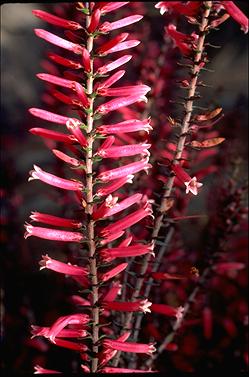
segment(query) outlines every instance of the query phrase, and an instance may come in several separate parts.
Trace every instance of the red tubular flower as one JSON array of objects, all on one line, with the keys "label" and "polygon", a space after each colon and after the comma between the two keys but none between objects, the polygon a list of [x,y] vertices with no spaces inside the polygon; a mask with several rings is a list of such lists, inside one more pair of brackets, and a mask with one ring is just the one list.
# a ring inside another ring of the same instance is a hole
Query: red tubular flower
[{"label": "red tubular flower", "polygon": [[184,308],[180,306],[181,307],[176,308],[163,304],[152,304],[151,307],[151,311],[154,312],[165,315],[166,316],[173,317],[175,317],[180,320],[183,314]]},{"label": "red tubular flower", "polygon": [[245,268],[245,264],[240,262],[220,262],[222,263],[217,263],[214,267],[215,271],[222,274],[223,273],[225,273],[229,271],[237,271]]},{"label": "red tubular flower", "polygon": [[90,72],[91,68],[90,61],[90,55],[86,48],[82,47],[82,59],[83,65],[85,69],[86,72]]},{"label": "red tubular flower", "polygon": [[28,131],[32,133],[32,134],[40,136],[43,138],[65,143],[66,144],[71,144],[78,140],[72,135],[68,135],[58,132],[41,128],[33,128]]},{"label": "red tubular flower", "polygon": [[35,227],[29,224],[25,224],[25,227],[26,231],[24,235],[25,239],[31,236],[34,236],[45,239],[52,240],[67,242],[81,242],[83,239],[82,233],[66,231],[54,229],[39,227]]},{"label": "red tubular flower", "polygon": [[102,301],[105,302],[110,302],[114,301],[117,296],[121,291],[122,285],[118,282],[113,282],[113,283],[107,294],[104,297]]},{"label": "red tubular flower", "polygon": [[74,89],[74,86],[75,82],[71,80],[66,79],[50,74],[43,73],[39,73],[35,75],[42,80],[50,83],[56,85],[61,86],[67,88]]},{"label": "red tubular flower", "polygon": [[221,3],[230,16],[237,22],[241,25],[241,30],[245,31],[244,32],[244,33],[248,33],[248,19],[244,13],[237,7],[233,1],[221,1]]},{"label": "red tubular flower", "polygon": [[152,210],[151,206],[149,202],[148,202],[144,204],[143,208],[140,209],[128,215],[114,223],[107,226],[103,229],[100,232],[103,237],[106,237],[114,233],[125,230],[135,224],[141,220],[145,217],[150,216],[152,216]]},{"label": "red tubular flower", "polygon": [[128,265],[128,263],[122,263],[112,269],[100,275],[100,281],[105,282],[116,276],[121,272],[126,269],[126,268]]},{"label": "red tubular flower", "polygon": [[85,137],[81,131],[79,125],[81,124],[80,122],[76,120],[76,121],[72,119],[68,119],[70,120],[66,123],[67,128],[75,137],[78,141],[82,147],[86,147],[87,145],[87,141]]},{"label": "red tubular flower", "polygon": [[174,41],[175,45],[179,48],[182,53],[182,54],[187,56],[191,54],[193,50],[193,46],[191,43],[191,39],[194,40],[194,37],[191,38],[191,36],[186,35],[176,30],[176,26],[172,24],[169,24],[165,29],[166,31],[171,37]]},{"label": "red tubular flower", "polygon": [[108,125],[104,125],[97,127],[97,131],[102,134],[109,134],[124,133],[140,131],[144,131],[148,133],[152,128],[150,125],[150,119],[146,119],[142,121],[135,119],[131,119],[119,123]]},{"label": "red tubular flower", "polygon": [[95,87],[96,92],[99,89],[103,88],[107,88],[111,86],[121,78],[125,73],[125,71],[123,70],[121,70],[115,73],[106,80],[100,83],[97,83]]},{"label": "red tubular flower", "polygon": [[198,182],[197,181],[196,177],[191,178],[181,166],[182,165],[178,164],[176,165],[172,165],[171,167],[173,171],[176,175],[179,180],[185,184],[186,188],[186,192],[188,195],[189,191],[196,195],[198,194],[198,188],[202,186],[203,186],[203,184]]},{"label": "red tubular flower", "polygon": [[56,226],[77,228],[75,229],[81,228],[82,224],[82,223],[76,220],[64,218],[59,217],[51,215],[38,212],[32,212],[30,218],[35,221],[44,223]]},{"label": "red tubular flower", "polygon": [[201,2],[197,1],[188,1],[184,3],[181,1],[166,1],[164,2],[158,2],[155,6],[155,8],[160,9],[160,13],[163,14],[170,9],[180,14],[182,14],[186,16],[194,16],[198,14],[201,4]]},{"label": "red tubular flower", "polygon": [[104,182],[108,182],[115,179],[126,177],[129,175],[139,172],[139,171],[144,170],[147,172],[148,169],[152,167],[148,162],[148,158],[145,158],[145,159],[122,166],[99,174],[98,179]]},{"label": "red tubular flower", "polygon": [[79,107],[83,107],[82,102],[78,101],[80,100],[75,99],[70,96],[68,96],[62,93],[57,90],[51,89],[52,95],[60,101],[65,104]]},{"label": "red tubular flower", "polygon": [[81,343],[79,343],[73,342],[58,338],[56,338],[52,341],[51,342],[58,346],[65,348],[70,349],[75,351],[84,352],[88,350],[88,347],[85,345]]},{"label": "red tubular flower", "polygon": [[132,181],[134,177],[134,175],[128,175],[128,176],[115,180],[110,184],[100,188],[97,190],[96,195],[99,196],[99,197],[108,195],[112,193],[117,190],[125,184],[128,183],[132,183]]},{"label": "red tubular flower", "polygon": [[149,150],[147,149],[151,147],[151,144],[134,144],[132,145],[116,146],[105,149],[102,149],[102,147],[100,147],[96,154],[103,158],[114,158],[126,156],[133,156],[139,154],[143,156],[149,156],[150,154]]},{"label": "red tubular flower", "polygon": [[87,276],[88,272],[86,268],[75,265],[71,265],[70,263],[64,263],[51,258],[46,254],[47,255],[42,255],[42,259],[39,263],[40,267],[41,265],[40,270],[44,269],[46,268],[56,272],[61,273],[68,275],[79,276]]},{"label": "red tubular flower", "polygon": [[114,30],[130,25],[139,21],[144,17],[141,15],[131,15],[133,16],[126,17],[117,21],[113,22],[105,22],[99,27],[99,31],[104,32],[108,32],[112,30]]},{"label": "red tubular flower", "polygon": [[109,310],[119,311],[128,312],[144,312],[142,313],[151,312],[152,311],[148,308],[152,305],[152,303],[148,301],[148,299],[145,300],[140,300],[131,302],[127,302],[109,301],[108,302],[104,301],[102,302],[103,307]]},{"label": "red tubular flower", "polygon": [[61,374],[62,372],[55,370],[47,369],[42,367],[38,365],[37,364],[34,368],[35,370],[34,374]]},{"label": "red tubular flower", "polygon": [[[103,351],[100,352],[99,357],[99,366],[102,366],[106,364],[117,354],[117,350],[115,350],[108,348],[104,348]],[[127,331],[119,337],[116,339],[121,342],[125,342],[129,337],[131,332]]]},{"label": "red tubular flower", "polygon": [[78,191],[82,191],[83,187],[82,183],[77,181],[69,180],[61,178],[51,174],[44,171],[40,168],[38,166],[34,165],[34,169],[30,173],[31,177],[29,177],[28,181],[38,179],[44,182],[53,186],[61,188],[67,190]]},{"label": "red tubular flower", "polygon": [[120,43],[126,40],[129,35],[129,33],[122,33],[111,40],[105,43],[100,47],[96,50],[96,53],[100,55],[107,55],[113,47],[114,47]]},{"label": "red tubular flower", "polygon": [[89,321],[89,316],[85,314],[72,314],[74,315],[63,316],[58,318],[55,323],[51,326],[47,334],[47,338],[49,338],[51,342],[55,343],[55,339],[60,332],[68,325],[73,324],[77,324],[84,325],[88,323]]},{"label": "red tubular flower", "polygon": [[69,41],[59,37],[45,30],[41,29],[34,29],[36,35],[41,38],[47,41],[48,42],[65,49],[73,52],[77,54],[81,54],[82,50],[82,48],[80,45],[70,42]]},{"label": "red tubular flower", "polygon": [[93,215],[93,219],[96,220],[106,217],[106,212],[115,205],[118,199],[118,197],[112,197],[112,195],[109,195],[101,205],[95,210],[94,209]]},{"label": "red tubular flower", "polygon": [[98,94],[102,96],[133,96],[131,95],[138,96],[136,95],[144,96],[152,89],[146,85],[136,85],[134,86],[127,86],[115,88],[110,88],[112,89],[106,88],[98,89]]},{"label": "red tubular flower", "polygon": [[[57,338],[81,338],[87,336],[87,331],[82,329],[63,329],[57,334]],[[33,338],[37,336],[44,336],[45,338],[49,337],[46,335],[49,333],[50,329],[49,327],[43,327],[31,325],[32,331],[31,329],[32,337]]]},{"label": "red tubular flower", "polygon": [[127,63],[132,57],[132,55],[125,55],[115,60],[110,63],[104,65],[98,68],[97,73],[100,74],[106,74],[106,73],[111,71],[121,66],[122,65]]},{"label": "red tubular flower", "polygon": [[100,241],[100,245],[104,246],[105,245],[121,237],[122,235],[123,237],[124,231],[119,231],[121,232],[117,232],[109,235],[104,239]]},{"label": "red tubular flower", "polygon": [[124,373],[152,373],[157,371],[150,370],[150,371],[134,369],[121,368],[115,367],[104,367],[102,368],[101,369],[101,373],[117,373],[115,374]]},{"label": "red tubular flower", "polygon": [[150,355],[157,350],[155,348],[153,343],[147,344],[139,343],[121,342],[116,340],[106,339],[103,342],[103,346],[107,348],[109,348],[125,352],[144,353]]},{"label": "red tubular flower", "polygon": [[83,164],[78,160],[69,156],[62,152],[58,150],[54,149],[52,151],[56,157],[57,157],[61,160],[75,167],[78,167]]},{"label": "red tubular flower", "polygon": [[50,59],[55,62],[63,66],[74,69],[78,69],[83,68],[81,64],[70,59],[67,59],[54,53],[50,52],[47,54]]},{"label": "red tubular flower", "polygon": [[36,108],[30,108],[29,111],[33,116],[55,123],[59,124],[66,125],[67,122],[72,119],[73,121],[75,121],[80,122],[76,119],[73,119],[74,118],[67,117],[60,115],[44,110]]},{"label": "red tubular flower", "polygon": [[121,258],[132,257],[143,255],[150,253],[150,254],[154,255],[153,251],[154,245],[152,244],[145,245],[141,244],[136,244],[138,245],[126,246],[121,246],[114,248],[107,249],[103,249],[99,251],[101,257],[104,261],[109,262],[117,258]]},{"label": "red tubular flower", "polygon": [[87,29],[88,32],[91,33],[95,32],[95,31],[97,28],[99,24],[101,13],[102,12],[98,9],[97,9],[95,10],[94,10],[91,16],[91,19],[90,24]]},{"label": "red tubular flower", "polygon": [[56,16],[44,11],[40,10],[32,10],[32,13],[37,17],[51,24],[62,27],[67,29],[74,30],[82,29],[82,27],[79,23],[72,21],[67,20]]},{"label": "red tubular flower", "polygon": [[79,83],[75,82],[74,85],[74,90],[76,91],[77,95],[79,98],[84,108],[88,108],[89,106],[89,102],[84,89]]}]

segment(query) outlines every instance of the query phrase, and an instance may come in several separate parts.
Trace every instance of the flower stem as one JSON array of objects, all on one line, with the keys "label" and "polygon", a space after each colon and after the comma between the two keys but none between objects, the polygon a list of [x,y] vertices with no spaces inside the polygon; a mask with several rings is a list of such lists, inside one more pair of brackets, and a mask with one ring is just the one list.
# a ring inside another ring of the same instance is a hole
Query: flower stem
[{"label": "flower stem", "polygon": [[[87,85],[87,94],[89,101],[89,110],[86,121],[87,129],[87,145],[88,147],[86,153],[86,201],[87,227],[87,235],[89,247],[89,251],[90,285],[92,292],[92,359],[91,372],[97,372],[98,360],[97,356],[98,352],[99,327],[98,288],[97,265],[97,260],[95,252],[96,251],[96,247],[94,239],[94,221],[92,217],[93,209],[93,147],[94,139],[92,135],[93,127],[93,107],[94,99],[90,97],[93,92],[93,57],[90,60],[91,69],[88,76]],[[89,36],[87,40],[87,49],[90,55],[93,48],[93,37]],[[90,23],[90,17],[87,15],[86,22],[86,26],[88,27]]]},{"label": "flower stem", "polygon": [[[172,163],[178,162],[181,158],[183,153],[188,132],[193,109],[194,98],[197,86],[197,82],[199,75],[199,64],[203,56],[206,33],[205,32],[207,27],[212,4],[211,0],[204,3],[205,8],[202,15],[202,20],[199,29],[199,37],[195,55],[191,71],[191,78],[185,104],[185,114],[182,121],[181,132],[176,147],[176,151]],[[158,213],[159,213],[155,220],[154,229],[152,235],[152,239],[156,240],[159,234],[165,213],[168,199],[170,197],[174,184],[175,176],[171,176],[168,180],[162,196],[163,197]],[[131,300],[132,301],[136,300],[139,296],[144,282],[146,272],[151,258],[150,253],[144,257],[140,272],[140,277],[137,279],[135,288]],[[124,329],[132,327],[132,313],[128,313],[124,326]],[[118,355],[115,360],[114,365],[118,365]]]}]

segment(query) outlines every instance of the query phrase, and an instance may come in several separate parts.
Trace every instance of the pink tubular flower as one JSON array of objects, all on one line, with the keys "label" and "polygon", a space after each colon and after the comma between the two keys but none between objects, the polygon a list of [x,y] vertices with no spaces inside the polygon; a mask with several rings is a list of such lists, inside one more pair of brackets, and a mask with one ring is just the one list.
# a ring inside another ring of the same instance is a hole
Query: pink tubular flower
[{"label": "pink tubular flower", "polygon": [[103,172],[99,174],[98,179],[104,182],[108,182],[112,180],[124,177],[128,177],[127,176],[138,172],[145,169],[146,173],[148,169],[152,167],[152,165],[148,163],[149,159],[147,158],[142,159],[142,160],[125,165],[118,168],[117,168]]},{"label": "pink tubular flower", "polygon": [[131,119],[119,123],[108,125],[104,125],[97,127],[97,131],[102,134],[109,134],[126,133],[138,131],[144,131],[148,133],[152,128],[150,125],[150,119],[146,119],[141,121],[136,119]]},{"label": "pink tubular flower", "polygon": [[97,108],[96,111],[103,115],[107,114],[112,111],[120,109],[122,107],[131,105],[136,102],[143,102],[141,101],[147,102],[147,98],[143,95],[138,94],[138,95],[122,97],[115,99],[112,100],[105,103],[104,103]]},{"label": "pink tubular flower", "polygon": [[87,141],[81,130],[79,126],[80,126],[81,123],[77,120],[71,119],[69,119],[66,123],[67,128],[74,136],[78,141],[82,147],[86,147],[87,145]]},{"label": "pink tubular flower", "polygon": [[125,352],[144,353],[150,355],[157,350],[155,348],[153,343],[147,344],[139,343],[121,342],[116,340],[106,339],[103,342],[103,346],[107,348],[109,348]]},{"label": "pink tubular flower", "polygon": [[122,263],[112,269],[106,272],[101,274],[100,276],[100,280],[101,282],[105,282],[112,278],[116,276],[121,272],[126,269],[126,268],[128,265],[128,263]]},{"label": "pink tubular flower", "polygon": [[117,373],[115,374],[124,373],[151,373],[155,372],[151,370],[150,371],[134,369],[123,368],[115,367],[103,367],[102,369],[101,367],[101,372],[104,373]]},{"label": "pink tubular flower", "polygon": [[[87,336],[87,331],[82,329],[62,329],[57,335],[58,338],[81,338]],[[37,336],[44,336],[45,338],[49,337],[47,335],[49,332],[50,328],[48,327],[43,327],[31,325],[32,331],[31,329],[32,337],[30,338],[33,338]]]},{"label": "pink tubular flower", "polygon": [[38,166],[34,165],[34,169],[30,173],[31,177],[29,177],[28,181],[38,179],[44,182],[53,186],[61,188],[67,190],[78,191],[82,191],[83,187],[82,183],[77,181],[69,180],[61,178],[51,174],[44,171],[40,168]]},{"label": "pink tubular flower", "polygon": [[91,19],[90,24],[87,29],[88,33],[94,33],[97,28],[99,24],[101,13],[102,12],[98,9],[97,9],[95,10],[94,10],[91,16]]},{"label": "pink tubular flower", "polygon": [[186,194],[190,193],[189,192],[189,191],[196,195],[198,194],[198,188],[202,186],[203,186],[203,184],[198,182],[197,181],[196,177],[191,178],[181,166],[182,165],[178,164],[176,165],[172,165],[171,167],[173,171],[176,175],[179,180],[185,184],[186,188]]},{"label": "pink tubular flower", "polygon": [[35,221],[44,223],[56,226],[77,228],[75,229],[81,228],[82,224],[81,222],[71,219],[63,218],[51,215],[38,212],[32,212],[30,218]]},{"label": "pink tubular flower", "polygon": [[146,202],[143,207],[119,220],[114,223],[107,226],[103,229],[100,232],[104,238],[107,237],[112,234],[117,232],[122,231],[130,227],[135,224],[141,220],[145,217],[150,216],[152,216],[152,210],[151,206],[149,202]]},{"label": "pink tubular flower", "polygon": [[61,86],[67,88],[74,89],[74,85],[75,83],[74,81],[62,78],[61,77],[50,74],[43,73],[39,73],[35,75],[42,80],[50,83],[56,85]]},{"label": "pink tubular flower", "polygon": [[131,196],[118,203],[117,204],[117,199],[114,204],[115,205],[108,207],[103,217],[105,218],[106,217],[111,216],[123,210],[128,208],[132,205],[140,202],[143,195],[141,194],[135,194]]},{"label": "pink tubular flower", "polygon": [[151,89],[149,86],[145,85],[136,85],[134,86],[127,86],[115,88],[103,88],[98,90],[98,94],[102,96],[145,96]]},{"label": "pink tubular flower", "polygon": [[119,179],[115,180],[110,184],[105,186],[98,189],[96,195],[100,197],[108,195],[112,193],[117,190],[125,184],[128,183],[132,183],[132,181],[134,177],[134,175],[128,175],[125,177],[123,177]]},{"label": "pink tubular flower", "polygon": [[100,9],[102,14],[108,13],[114,10],[116,10],[125,5],[129,3],[129,2],[96,2],[95,4],[95,8]]},{"label": "pink tubular flower", "polygon": [[133,156],[139,154],[143,156],[149,156],[150,154],[149,150],[147,149],[151,147],[151,144],[132,144],[134,145],[130,145],[116,146],[105,149],[103,149],[100,147],[96,154],[103,158],[114,158],[126,156]]},{"label": "pink tubular flower", "polygon": [[248,19],[244,13],[235,5],[233,1],[221,1],[222,4],[225,9],[230,16],[237,22],[241,25],[241,29],[242,31],[243,29],[244,33],[248,33]]},{"label": "pink tubular flower", "polygon": [[55,149],[52,150],[52,151],[56,157],[57,157],[61,160],[73,166],[78,167],[82,164],[80,161],[72,157],[71,157],[60,151]]},{"label": "pink tubular flower", "polygon": [[113,22],[105,22],[99,27],[99,31],[104,32],[108,32],[112,30],[114,30],[130,25],[139,21],[144,17],[141,15],[131,15],[133,16],[126,17],[117,21]]},{"label": "pink tubular flower", "polygon": [[47,338],[49,338],[51,342],[55,342],[55,339],[60,332],[68,325],[73,324],[79,324],[84,325],[88,323],[89,321],[89,316],[85,314],[72,314],[74,315],[70,315],[59,317],[55,322],[50,328],[47,334]]},{"label": "pink tubular flower", "polygon": [[82,48],[80,45],[76,44],[64,39],[57,36],[45,30],[41,29],[34,29],[36,35],[41,38],[47,41],[48,42],[65,49],[73,52],[77,54],[81,54],[82,50]]},{"label": "pink tubular flower", "polygon": [[74,141],[77,141],[74,136],[70,135],[68,135],[58,132],[41,128],[33,128],[28,131],[32,133],[32,134],[40,136],[43,138],[65,143],[66,144],[71,144],[76,142]]},{"label": "pink tubular flower", "polygon": [[40,270],[44,269],[46,268],[56,272],[61,273],[68,275],[79,276],[87,276],[88,272],[86,268],[75,265],[71,265],[70,263],[64,263],[51,258],[46,254],[47,255],[42,255],[42,259],[39,263],[40,267],[41,265]]},{"label": "pink tubular flower", "polygon": [[105,55],[111,52],[110,51],[110,50],[121,42],[125,41],[129,35],[128,33],[122,33],[111,40],[105,43],[100,47],[96,50],[96,53],[100,55]]},{"label": "pink tubular flower", "polygon": [[34,368],[35,370],[34,374],[61,374],[62,372],[56,370],[46,369],[38,365],[37,364]]},{"label": "pink tubular flower", "polygon": [[35,236],[41,238],[50,240],[54,240],[66,242],[80,242],[84,239],[83,238],[82,234],[78,232],[73,232],[54,229],[39,227],[35,227],[29,224],[25,224],[26,231],[24,235],[25,239],[31,236]]},{"label": "pink tubular flower", "polygon": [[54,53],[50,52],[49,51],[48,56],[48,57],[53,61],[63,66],[74,69],[78,69],[82,68],[82,66],[81,64],[70,59],[67,59]]},{"label": "pink tubular flower", "polygon": [[60,115],[44,110],[36,108],[30,108],[29,111],[33,116],[55,123],[60,124],[66,125],[67,121],[68,121],[71,119],[75,120],[73,121],[77,121],[77,120],[72,118]]},{"label": "pink tubular flower", "polygon": [[101,257],[104,261],[109,262],[113,260],[113,259],[120,258],[133,257],[143,255],[150,253],[150,254],[154,255],[153,250],[153,244],[144,245],[142,244],[136,244],[138,245],[126,246],[121,246],[114,248],[107,249],[103,249],[99,251]]},{"label": "pink tubular flower", "polygon": [[128,62],[132,57],[132,55],[125,55],[115,60],[110,63],[106,64],[105,65],[100,67],[97,71],[98,74],[104,74],[113,70]]},{"label": "pink tubular flower", "polygon": [[82,27],[79,23],[72,21],[67,20],[56,16],[44,11],[40,10],[32,10],[32,13],[37,17],[51,24],[62,27],[67,29],[74,30],[82,29]]},{"label": "pink tubular flower", "polygon": [[112,197],[112,195],[109,195],[101,205],[95,210],[94,209],[93,215],[93,219],[96,220],[106,217],[106,212],[115,205],[118,199],[118,197]]},{"label": "pink tubular flower", "polygon": [[[102,366],[106,364],[117,354],[117,350],[115,350],[108,348],[104,348],[103,351],[101,351],[98,358],[99,358],[99,366]],[[125,342],[129,337],[131,333],[128,331],[116,339],[121,342]]]},{"label": "pink tubular flower", "polygon": [[110,301],[106,302],[105,300],[102,304],[106,309],[110,310],[128,312],[144,312],[142,313],[151,312],[152,311],[148,308],[152,305],[152,303],[148,301],[148,299],[144,300],[140,300],[132,302],[126,302]]},{"label": "pink tubular flower", "polygon": [[97,90],[101,88],[109,88],[111,86],[121,78],[125,73],[125,71],[123,70],[121,70],[115,73],[106,80],[102,82],[98,82],[95,87],[95,90]]},{"label": "pink tubular flower", "polygon": [[131,48],[138,46],[140,43],[140,41],[136,40],[131,40],[127,41],[119,43],[108,51],[108,53],[112,53],[125,50]]}]

